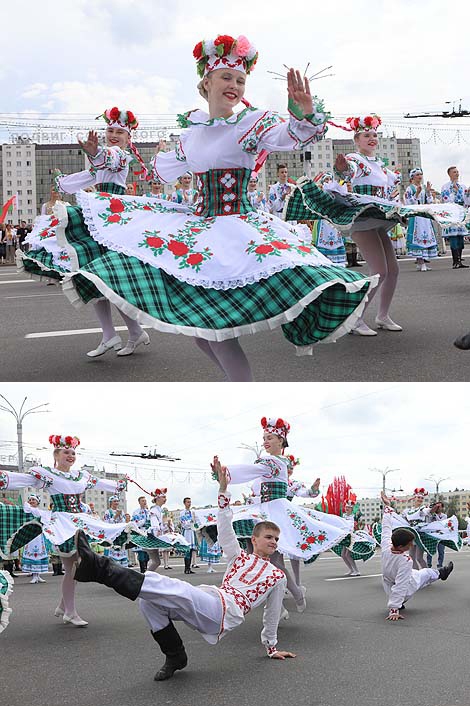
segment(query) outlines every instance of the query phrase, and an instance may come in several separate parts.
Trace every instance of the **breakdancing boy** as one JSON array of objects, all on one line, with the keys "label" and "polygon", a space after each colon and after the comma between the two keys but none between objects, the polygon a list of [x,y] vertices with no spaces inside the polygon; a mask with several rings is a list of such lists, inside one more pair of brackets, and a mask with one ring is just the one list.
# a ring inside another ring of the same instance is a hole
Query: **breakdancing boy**
[{"label": "breakdancing boy", "polygon": [[392,621],[397,621],[404,618],[399,611],[405,607],[405,603],[420,589],[439,579],[445,581],[454,568],[452,562],[437,570],[430,568],[417,570],[413,569],[413,563],[409,553],[414,541],[413,532],[405,527],[392,528],[392,510],[390,506],[390,500],[383,491],[381,495],[384,506],[382,522],[381,550],[382,558],[382,578],[384,590],[388,597],[388,604],[389,614],[386,619]]},{"label": "breakdancing boy", "polygon": [[277,631],[286,583],[285,573],[270,563],[269,558],[276,551],[280,530],[273,522],[261,522],[255,525],[252,538],[253,554],[247,554],[240,548],[232,526],[232,514],[225,470],[215,458],[213,467],[219,477],[218,514],[218,540],[227,559],[227,569],[220,587],[209,585],[193,586],[189,583],[150,572],[142,574],[120,566],[109,558],[98,555],[91,551],[84,533],[79,530],[76,535],[76,545],[79,559],[74,579],[81,582],[98,582],[112,588],[121,595],[132,600],[139,598],[140,609],[148,623],[153,637],[166,657],[166,661],[154,678],[158,682],[172,677],[175,671],[186,668],[187,657],[183,643],[172,621],[180,620],[199,632],[208,643],[215,644],[227,633],[242,623],[252,608],[265,604],[261,640],[270,658],[283,660],[296,654],[277,649]]}]

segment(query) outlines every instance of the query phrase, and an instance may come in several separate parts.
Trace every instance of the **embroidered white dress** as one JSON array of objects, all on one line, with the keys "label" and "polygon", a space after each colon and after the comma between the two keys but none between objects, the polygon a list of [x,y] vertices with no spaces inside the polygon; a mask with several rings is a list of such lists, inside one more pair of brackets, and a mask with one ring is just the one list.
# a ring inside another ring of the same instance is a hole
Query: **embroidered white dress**
[{"label": "embroidered white dress", "polygon": [[[135,320],[163,331],[201,337],[210,340],[222,340],[284,325],[283,332],[290,341],[300,348],[319,341],[334,340],[354,325],[371,281],[376,286],[377,280],[336,268],[309,243],[305,244],[305,228],[288,224],[270,214],[254,210],[246,193],[257,153],[264,149],[269,151],[301,149],[324,136],[326,116],[322,113],[300,120],[293,117],[287,122],[274,113],[246,107],[233,117],[211,119],[201,110],[192,111],[182,118],[183,131],[175,151],[157,154],[152,163],[153,177],[163,182],[172,182],[188,167],[195,174],[198,196],[194,208],[153,198],[126,196],[116,198],[81,191],[76,195],[88,229],[83,238],[91,239],[106,249],[105,255],[86,262],[64,279],[64,289],[73,303],[90,301],[89,287],[96,289]],[[70,238],[68,252],[73,262],[75,245]],[[328,300],[328,312],[323,308]]]},{"label": "embroidered white dress", "polygon": [[[414,217],[409,219],[407,230],[407,252],[414,257],[430,259],[438,257],[437,242],[433,223],[430,219],[419,217]],[[406,189],[404,197],[405,203],[409,205],[434,203],[434,199],[423,187],[418,196],[416,185],[410,184]]]}]

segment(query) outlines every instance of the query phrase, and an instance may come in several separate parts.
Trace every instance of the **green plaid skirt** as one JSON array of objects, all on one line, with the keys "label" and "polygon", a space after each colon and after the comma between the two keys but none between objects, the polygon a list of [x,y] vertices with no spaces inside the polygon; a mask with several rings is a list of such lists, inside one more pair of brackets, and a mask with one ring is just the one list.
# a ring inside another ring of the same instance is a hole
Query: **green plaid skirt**
[{"label": "green plaid skirt", "polygon": [[47,278],[60,283],[62,276],[68,272],[54,263],[52,254],[47,251],[43,248],[22,253],[22,262],[25,271],[34,276]]},{"label": "green plaid skirt", "polygon": [[8,505],[0,503],[0,558],[6,558],[12,553],[25,545],[42,533],[42,526],[39,520],[30,513],[26,513],[21,506],[12,505]]},{"label": "green plaid skirt", "polygon": [[[423,532],[419,532],[413,527],[406,526],[414,535],[416,545],[425,552],[431,555],[435,555],[437,551],[437,546],[440,542],[448,548],[457,551],[459,551],[462,545],[462,540],[460,535],[457,543],[450,540],[441,540]],[[381,523],[376,523],[373,527],[373,534],[379,545],[381,541]]]},{"label": "green plaid skirt", "polygon": [[[319,342],[331,335],[357,308],[367,294],[370,285],[363,276],[340,267],[328,266],[322,267],[300,266],[274,274],[267,279],[238,288],[223,291],[189,285],[133,257],[107,250],[103,255],[81,267],[80,272],[72,276],[72,283],[81,300],[87,302],[97,297],[97,290],[130,315],[137,316],[139,321],[160,330],[191,335],[200,335],[207,331],[245,328],[233,335],[271,329],[278,325],[274,320],[298,305],[299,312],[295,319],[282,325],[283,334],[293,345],[304,346]],[[299,305],[300,301],[312,295],[316,289],[318,296],[309,303]],[[357,291],[346,291],[348,286],[352,289],[360,287]],[[132,308],[126,309],[126,302]]]},{"label": "green plaid skirt", "polygon": [[395,221],[400,222],[414,215],[429,217],[426,213],[417,212],[413,214],[413,207],[400,207],[396,205],[390,205],[377,203],[363,204],[347,204],[339,203],[330,193],[321,189],[311,180],[303,179],[294,189],[289,197],[285,209],[285,220],[306,220],[318,218],[325,219],[340,230],[349,230],[352,224],[359,218],[371,218],[383,220],[384,224]]},{"label": "green plaid skirt", "polygon": [[157,549],[168,550],[174,549],[185,554],[189,551],[189,547],[177,543],[172,546],[156,537],[150,536],[144,536],[137,533],[130,533],[131,547],[139,547],[140,549],[147,550]]},{"label": "green plaid skirt", "polygon": [[361,560],[365,561],[371,558],[375,552],[375,546],[368,542],[356,542],[350,547],[351,535],[348,535],[341,543],[331,548],[333,549],[331,550],[341,557],[343,547],[349,549],[351,557],[354,561]]}]

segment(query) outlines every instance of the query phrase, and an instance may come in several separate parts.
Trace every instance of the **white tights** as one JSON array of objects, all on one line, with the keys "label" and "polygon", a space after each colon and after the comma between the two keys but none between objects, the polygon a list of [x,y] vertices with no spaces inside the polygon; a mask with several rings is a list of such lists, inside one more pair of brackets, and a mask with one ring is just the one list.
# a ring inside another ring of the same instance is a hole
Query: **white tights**
[{"label": "white tights", "polygon": [[223,341],[209,341],[199,338],[195,338],[196,345],[217,365],[225,375],[228,381],[233,382],[249,382],[253,381],[252,372],[247,358],[241,347],[237,338],[228,339]]},{"label": "white tights", "polygon": [[73,578],[73,566],[76,560],[76,554],[68,557],[62,557],[62,562],[65,572],[62,582],[62,596],[59,606],[68,617],[79,617],[75,605],[75,592],[76,582]]},{"label": "white tights", "polygon": [[370,292],[367,307],[379,289],[378,318],[384,319],[388,316],[391,303],[397,284],[399,270],[395,252],[390,238],[385,230],[380,230],[357,231],[353,232],[352,236],[368,265],[370,274],[380,274],[379,286]]},{"label": "white tights", "polygon": [[[94,302],[94,308],[102,329],[103,331],[103,341],[106,342],[117,335],[112,319],[111,306],[110,301],[106,299],[101,299]],[[142,329],[139,324],[121,311],[119,309],[119,313],[128,328],[130,341],[136,341],[142,332]]]}]

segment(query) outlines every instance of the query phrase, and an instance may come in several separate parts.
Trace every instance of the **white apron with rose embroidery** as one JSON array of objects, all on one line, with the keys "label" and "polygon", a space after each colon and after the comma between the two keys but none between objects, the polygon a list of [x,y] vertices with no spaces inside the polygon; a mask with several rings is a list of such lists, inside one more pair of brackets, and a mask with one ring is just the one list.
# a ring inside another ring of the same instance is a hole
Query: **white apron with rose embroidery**
[{"label": "white apron with rose embroidery", "polygon": [[117,197],[80,191],[76,196],[88,230],[82,239],[91,238],[106,250],[104,255],[82,265],[76,254],[76,237],[67,226],[67,213],[59,219],[73,271],[64,281],[64,288],[73,304],[89,300],[95,295],[89,288],[95,289],[136,320],[164,331],[221,340],[286,324],[285,336],[297,346],[307,346],[320,340],[335,339],[352,327],[365,303],[369,287],[377,285],[377,278],[370,278],[335,267],[312,246],[304,242],[305,232],[303,226],[292,226],[269,214],[255,211],[247,196],[247,186],[258,153],[262,150],[272,151],[302,149],[323,136],[326,118],[319,105],[316,113],[301,120],[291,117],[288,123],[274,113],[249,107],[229,118],[211,119],[200,110],[192,111],[181,119],[184,129],[175,151],[157,155],[153,163],[153,178],[169,183],[189,169],[195,173],[198,195],[194,208],[153,198],[127,196]]},{"label": "white apron with rose embroidery", "polygon": [[[233,521],[252,520],[256,523],[265,520],[271,521],[278,525],[281,531],[277,549],[282,553],[307,562],[323,552],[340,543],[350,532],[349,524],[341,518],[331,517],[325,513],[317,512],[314,517],[309,515],[306,508],[294,504],[287,499],[288,485],[287,461],[281,456],[266,455],[257,460],[254,464],[244,465],[228,465],[229,484],[240,484],[256,480],[256,495],[249,504],[242,506],[232,506]],[[199,528],[217,524],[217,507],[195,511]]]}]

